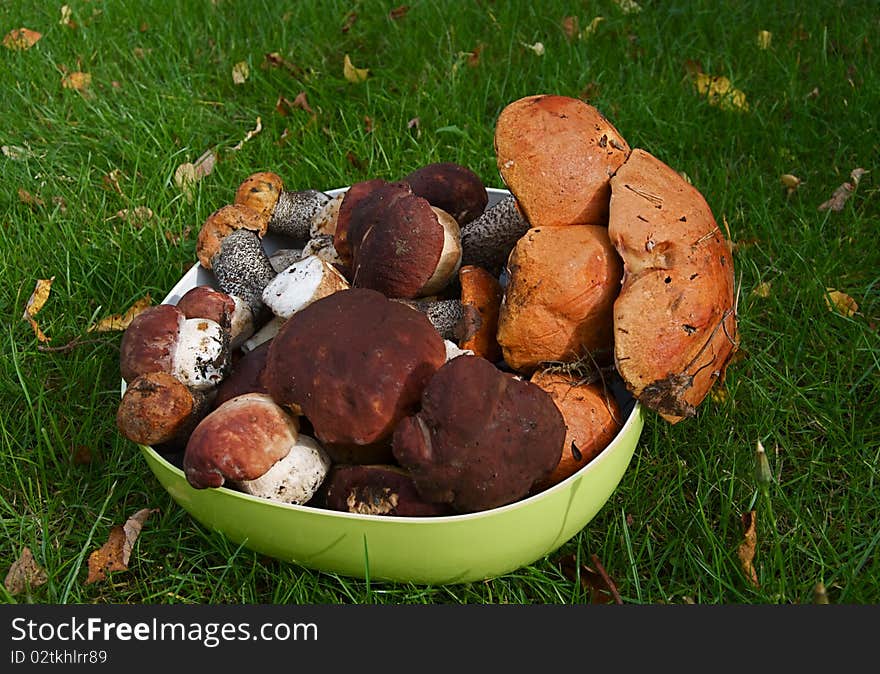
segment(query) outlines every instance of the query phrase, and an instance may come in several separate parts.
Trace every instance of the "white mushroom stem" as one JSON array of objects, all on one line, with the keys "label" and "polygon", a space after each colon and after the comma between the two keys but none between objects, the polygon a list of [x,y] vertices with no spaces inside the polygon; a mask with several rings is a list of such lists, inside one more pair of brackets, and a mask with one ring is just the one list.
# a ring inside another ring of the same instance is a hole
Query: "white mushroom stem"
[{"label": "white mushroom stem", "polygon": [[443,246],[440,257],[433,273],[419,292],[420,297],[435,294],[441,290],[448,284],[450,280],[456,277],[462,261],[462,253],[461,232],[457,221],[447,212],[432,206],[432,210],[443,228],[444,236]]},{"label": "white mushroom stem", "polygon": [[309,304],[340,290],[348,289],[349,285],[345,278],[331,264],[316,256],[309,255],[294,263],[278,274],[267,284],[262,293],[262,301],[276,316],[286,319]]},{"label": "white mushroom stem", "polygon": [[242,351],[247,352],[252,351],[262,344],[274,338],[277,334],[281,327],[287,319],[278,316],[274,316],[268,321],[248,339],[241,345]]},{"label": "white mushroom stem", "polygon": [[215,321],[202,318],[182,319],[176,350],[173,357],[171,374],[184,384],[194,390],[199,391],[210,389],[219,383],[227,374],[230,366],[229,351],[229,334]]},{"label": "white mushroom stem", "polygon": [[274,233],[285,235],[297,242],[306,242],[310,237],[310,228],[314,219],[324,206],[331,200],[327,194],[312,189],[299,191],[282,191],[279,195],[268,224],[268,231]]},{"label": "white mushroom stem", "polygon": [[265,473],[256,479],[238,482],[233,485],[242,492],[259,497],[290,504],[302,504],[311,499],[324,480],[330,468],[331,461],[325,450],[311,437],[299,434],[295,443],[286,456],[279,460]]},{"label": "white mushroom stem", "polygon": [[477,265],[497,276],[505,266],[508,256],[521,236],[527,231],[529,224],[517,207],[515,198],[509,195],[485,211],[482,215],[463,227],[461,231],[462,265]]}]

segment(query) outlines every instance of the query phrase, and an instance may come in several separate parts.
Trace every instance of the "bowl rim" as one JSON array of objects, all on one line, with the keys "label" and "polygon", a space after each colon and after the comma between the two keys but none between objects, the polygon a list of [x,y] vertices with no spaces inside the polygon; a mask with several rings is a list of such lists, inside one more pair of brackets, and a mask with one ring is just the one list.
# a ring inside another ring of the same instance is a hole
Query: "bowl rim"
[{"label": "bowl rim", "polygon": [[[611,455],[626,435],[632,432],[632,427],[644,422],[644,406],[627,392],[633,403],[627,406],[628,412],[623,424],[609,443],[585,465],[568,477],[541,491],[508,504],[476,512],[436,516],[403,516],[354,513],[300,504],[285,503],[244,493],[226,486],[207,488],[208,491],[215,491],[227,497],[243,499],[271,508],[279,508],[314,516],[331,517],[340,517],[356,521],[375,522],[405,522],[420,525],[459,522],[496,516],[524,507],[550,497],[557,492],[567,490],[576,481],[593,471]],[[151,446],[137,443],[139,447],[168,472],[194,489],[187,480],[184,472]],[[197,260],[165,295],[160,303],[165,304],[176,295],[182,294],[180,287],[188,276],[197,274],[201,266]],[[511,194],[507,189],[486,187],[487,194],[502,198]],[[345,186],[322,191],[333,198],[346,191],[350,186]],[[125,393],[127,384],[122,379],[120,395]]]}]

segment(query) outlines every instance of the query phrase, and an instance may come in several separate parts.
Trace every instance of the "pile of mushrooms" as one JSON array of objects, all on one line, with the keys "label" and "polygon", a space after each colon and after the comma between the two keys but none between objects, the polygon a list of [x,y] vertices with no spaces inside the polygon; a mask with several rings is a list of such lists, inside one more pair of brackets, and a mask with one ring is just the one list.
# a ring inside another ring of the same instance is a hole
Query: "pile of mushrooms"
[{"label": "pile of mushrooms", "polygon": [[[723,374],[737,345],[732,256],[703,195],[677,172],[644,150],[634,149],[596,108],[578,99],[541,94],[514,101],[502,110],[495,128],[496,167],[511,194],[489,208],[486,188],[474,171],[453,163],[429,164],[397,180],[372,179],[354,184],[335,197],[316,190],[287,191],[277,173],[257,172],[240,183],[233,201],[208,216],[197,237],[197,257],[215,282],[190,289],[177,303],[155,306],[137,316],[123,336],[119,366],[127,386],[117,411],[117,426],[125,438],[176,458],[194,489],[227,487],[272,500],[370,515],[433,516],[482,511],[518,501],[568,479],[602,452],[622,427],[622,413],[608,382],[620,381],[633,396],[672,424],[690,416]],[[263,241],[269,233],[283,244],[269,255]]]}]

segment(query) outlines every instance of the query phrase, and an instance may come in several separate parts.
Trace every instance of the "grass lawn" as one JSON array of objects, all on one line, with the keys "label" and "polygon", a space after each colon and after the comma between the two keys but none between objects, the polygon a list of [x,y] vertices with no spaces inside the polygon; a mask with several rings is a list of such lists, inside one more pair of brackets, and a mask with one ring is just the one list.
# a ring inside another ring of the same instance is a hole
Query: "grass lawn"
[{"label": "grass lawn", "polygon": [[[12,1],[0,4],[0,34],[25,26],[43,35],[30,49],[0,48],[0,166],[0,268],[4,322],[0,370],[0,573],[5,575],[27,546],[45,575],[23,590],[0,587],[0,601],[51,603],[589,603],[591,591],[559,568],[562,557],[598,557],[627,603],[811,603],[819,585],[830,603],[880,603],[880,228],[880,16],[875,2],[639,2],[641,12],[622,2],[455,2],[412,0],[405,9],[392,2],[232,2],[154,3],[74,0],[66,17],[57,3]],[[555,554],[495,580],[442,587],[359,581],[276,561],[241,548],[197,524],[162,489],[139,453],[115,428],[120,332],[86,332],[99,319],[122,313],[147,294],[157,303],[195,259],[195,236],[208,214],[231,201],[239,182],[256,170],[276,170],[290,189],[332,189],[372,177],[397,178],[431,161],[452,161],[472,168],[490,187],[502,187],[493,152],[494,119],[508,102],[537,92],[582,97],[603,111],[633,146],[646,149],[689,177],[730,232],[741,293],[738,306],[742,347],[723,388],[702,403],[697,417],[672,426],[650,413],[630,468],[601,513]],[[141,508],[152,508],[125,570],[87,584],[87,560],[117,526]],[[696,72],[728,78],[747,105],[715,104],[695,88]],[[175,182],[176,170],[211,150],[217,161],[187,196]],[[745,514],[756,512],[755,581],[750,581],[738,558]],[[22,314],[38,279],[53,279],[50,296],[34,320],[51,341],[41,342]],[[839,210],[819,209],[858,167],[866,170]],[[754,478],[756,443],[765,446],[773,479],[763,494]],[[830,287],[853,299],[858,311],[829,310]],[[361,83],[345,80],[344,55],[370,75]],[[241,84],[233,80],[234,65],[244,62],[249,73]]]}]

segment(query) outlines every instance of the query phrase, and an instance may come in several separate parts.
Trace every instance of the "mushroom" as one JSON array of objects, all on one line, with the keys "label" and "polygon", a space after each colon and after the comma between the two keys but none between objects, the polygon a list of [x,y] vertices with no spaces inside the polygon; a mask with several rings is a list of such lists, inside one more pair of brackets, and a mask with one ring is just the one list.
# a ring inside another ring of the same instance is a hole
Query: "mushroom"
[{"label": "mushroom", "polygon": [[389,297],[408,298],[431,295],[443,289],[456,274],[461,261],[460,229],[455,219],[444,211],[430,205],[425,199],[415,196],[407,184],[374,180],[352,186],[341,204],[334,243],[342,261],[351,269],[351,281],[353,286],[377,290]]},{"label": "mushroom", "polygon": [[461,301],[453,298],[441,299],[435,297],[415,300],[408,300],[392,298],[394,301],[416,310],[425,315],[443,339],[457,342],[467,335],[473,333],[474,328],[469,327],[474,324],[477,319],[474,312],[463,305]]},{"label": "mushroom", "polygon": [[600,380],[592,381],[575,371],[570,372],[545,369],[534,373],[530,378],[531,382],[548,392],[562,414],[566,425],[566,434],[563,444],[560,461],[549,476],[535,485],[534,490],[540,491],[556,484],[572,475],[595,458],[614,438],[622,427],[621,410],[615,398]]},{"label": "mushroom", "polygon": [[205,220],[197,236],[196,251],[197,256],[202,266],[207,269],[212,270],[214,257],[220,252],[222,242],[232,233],[242,229],[253,233],[256,238],[261,239],[267,231],[267,222],[264,216],[257,210],[242,204],[230,204],[216,210]]},{"label": "mushroom", "polygon": [[309,234],[311,239],[324,236],[334,237],[336,229],[339,210],[346,193],[344,190],[330,199],[313,218],[310,225]]},{"label": "mushroom", "polygon": [[481,267],[470,265],[460,267],[459,274],[459,281],[461,288],[461,303],[463,307],[469,307],[476,318],[471,323],[472,327],[461,336],[458,343],[460,348],[472,351],[476,355],[483,357],[494,363],[502,359],[502,350],[496,338],[500,308],[503,297],[503,290],[497,278]]},{"label": "mushroom", "polygon": [[390,437],[398,421],[416,410],[424,386],[430,377],[445,361],[446,353],[442,338],[423,315],[368,289],[353,288],[342,292],[337,292],[313,302],[287,319],[271,343],[266,364],[266,384],[273,399],[279,404],[300,410],[313,426],[315,435],[335,461],[341,463],[384,463],[390,458]]},{"label": "mushroom", "polygon": [[397,465],[333,465],[322,488],[324,507],[333,510],[359,514],[393,516],[438,516],[454,514],[448,505],[428,502],[421,498],[409,474]]},{"label": "mushroom", "polygon": [[344,267],[343,263],[334,246],[332,235],[319,234],[310,239],[303,248],[302,257],[306,257],[310,255],[316,256],[326,261],[339,267]]},{"label": "mushroom", "polygon": [[462,227],[482,214],[488,204],[488,194],[482,181],[473,171],[461,165],[449,162],[428,164],[412,172],[403,178],[403,182],[409,184],[414,194],[424,198],[432,205],[452,215]]},{"label": "mushroom", "polygon": [[144,373],[134,378],[126,387],[116,412],[116,426],[124,437],[137,444],[151,446],[163,446],[168,450],[183,449],[192,430],[210,410],[213,398],[210,392],[190,388],[170,373],[160,371]]},{"label": "mushroom", "polygon": [[611,177],[629,156],[629,145],[612,124],[594,107],[578,99],[556,95],[535,95],[522,98],[509,104],[503,109],[496,122],[494,141],[497,166],[503,180],[519,203],[531,227],[579,224],[607,225]]},{"label": "mushroom", "polygon": [[501,345],[505,362],[516,371],[529,374],[545,362],[564,362],[576,360],[588,354],[596,356],[603,351],[610,352],[612,345],[612,305],[619,291],[623,265],[610,242],[606,227],[590,225],[532,227],[518,242],[508,261],[509,280],[499,312],[497,341]]},{"label": "mushroom", "polygon": [[303,250],[298,248],[280,248],[269,255],[269,262],[276,273],[279,273],[295,262],[303,257]]},{"label": "mushroom", "polygon": [[565,433],[565,425],[562,415],[549,395],[538,386],[500,371],[486,359],[478,357],[459,357],[449,361],[435,373],[424,390],[419,413],[401,420],[393,435],[393,454],[398,463],[411,475],[422,498],[432,503],[447,503],[458,513],[474,512],[504,505],[525,497],[536,483],[546,478],[559,462]]},{"label": "mushroom", "polygon": [[209,285],[199,285],[190,289],[177,301],[176,305],[184,314],[186,318],[208,318],[218,323],[223,328],[229,331],[230,337],[229,349],[237,349],[254,331],[253,316],[250,309],[241,298],[232,296]]},{"label": "mushroom", "polygon": [[511,195],[503,198],[477,218],[461,228],[462,266],[480,266],[495,276],[499,276],[512,249],[529,228],[529,224],[519,209],[515,198]]},{"label": "mushroom", "polygon": [[128,384],[140,375],[153,372],[168,372],[193,390],[205,390],[214,387],[227,375],[230,365],[229,333],[213,320],[202,318],[187,319],[184,313],[175,305],[161,304],[149,307],[135,317],[124,332],[120,345],[120,370],[123,378]]},{"label": "mushroom", "polygon": [[349,285],[345,278],[333,265],[314,255],[307,255],[276,275],[263,289],[262,300],[275,316],[284,320],[314,301],[338,291],[348,289]]},{"label": "mushroom", "polygon": [[251,232],[241,229],[231,233],[223,239],[219,251],[212,259],[212,268],[219,288],[228,294],[241,299],[251,311],[255,325],[262,325],[269,313],[262,300],[262,293],[265,287],[277,274],[268,256],[263,248],[261,240]]},{"label": "mushroom", "polygon": [[613,308],[614,348],[616,366],[632,395],[672,423],[695,414],[697,407],[716,381],[721,381],[738,343],[732,252],[703,196],[676,171],[643,149],[635,149],[611,181],[609,237],[624,262],[623,284]]},{"label": "mushroom", "polygon": [[245,179],[239,186],[233,203],[246,205],[260,212],[266,219],[269,232],[284,235],[299,243],[303,243],[311,237],[309,231],[313,219],[331,199],[327,194],[313,189],[297,191],[285,191],[282,180],[277,174],[270,172],[258,172]]},{"label": "mushroom", "polygon": [[193,430],[187,443],[183,459],[184,473],[189,484],[198,489],[220,487],[227,483],[239,490],[266,498],[297,504],[305,503],[315,494],[330,466],[329,458],[320,446],[311,439],[300,437],[298,421],[265,394],[249,393],[228,400],[210,412]]},{"label": "mushroom", "polygon": [[268,390],[265,384],[264,374],[270,339],[244,351],[242,356],[233,362],[230,372],[217,386],[213,406],[218,406],[230,399],[246,393],[261,393],[268,394]]}]

